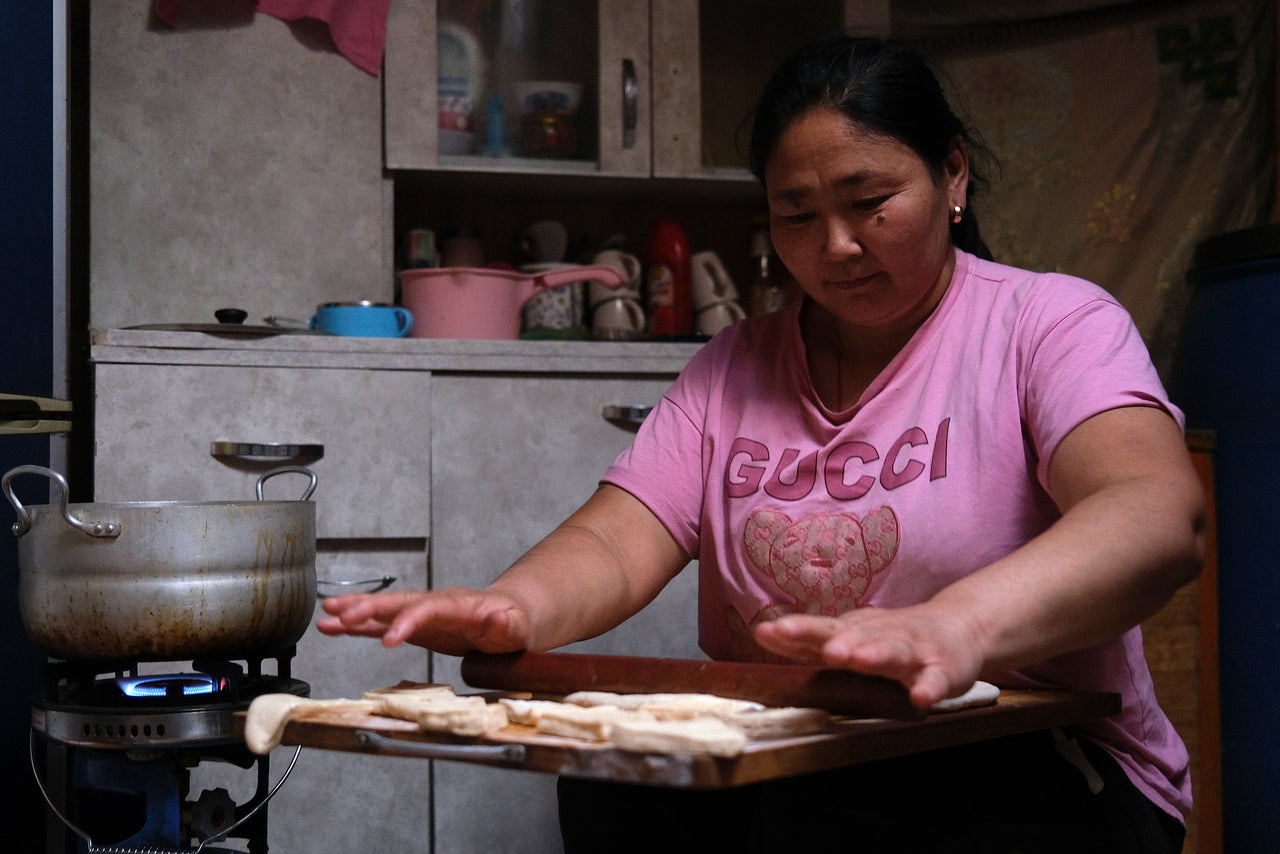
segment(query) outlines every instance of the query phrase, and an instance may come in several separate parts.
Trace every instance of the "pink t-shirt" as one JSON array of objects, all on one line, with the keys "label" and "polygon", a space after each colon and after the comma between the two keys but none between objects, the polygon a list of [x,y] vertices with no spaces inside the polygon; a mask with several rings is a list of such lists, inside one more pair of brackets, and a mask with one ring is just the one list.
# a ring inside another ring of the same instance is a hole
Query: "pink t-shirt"
[{"label": "pink t-shirt", "polygon": [[[1182,415],[1168,400],[1141,338],[1126,311],[1108,293],[1086,281],[1059,274],[1039,274],[984,261],[959,251],[952,283],[935,311],[850,410],[838,414],[824,407],[810,381],[795,306],[727,328],[696,354],[603,479],[634,494],[661,520],[682,548],[699,560],[699,641],[706,654],[717,659],[768,660],[749,635],[751,626],[790,611],[832,615],[865,605],[891,607],[915,603],[1016,549],[1052,524],[1060,515],[1045,489],[1050,458],[1063,437],[1084,420],[1107,409],[1136,405],[1162,408],[1182,425]],[[1005,687],[1055,686],[1119,692],[1124,703],[1121,714],[1082,728],[1116,757],[1137,786],[1168,813],[1184,818],[1191,804],[1187,750],[1157,703],[1137,627],[1114,640],[1001,676]]]}]

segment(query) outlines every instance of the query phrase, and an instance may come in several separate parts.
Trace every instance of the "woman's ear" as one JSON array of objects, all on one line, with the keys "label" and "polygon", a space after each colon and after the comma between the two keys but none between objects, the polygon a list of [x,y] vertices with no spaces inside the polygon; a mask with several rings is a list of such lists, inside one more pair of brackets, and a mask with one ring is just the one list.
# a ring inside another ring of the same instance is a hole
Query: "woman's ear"
[{"label": "woman's ear", "polygon": [[962,209],[967,208],[967,190],[969,182],[969,154],[963,137],[956,136],[952,142],[950,151],[943,165],[943,178],[945,187],[952,205],[959,205]]}]

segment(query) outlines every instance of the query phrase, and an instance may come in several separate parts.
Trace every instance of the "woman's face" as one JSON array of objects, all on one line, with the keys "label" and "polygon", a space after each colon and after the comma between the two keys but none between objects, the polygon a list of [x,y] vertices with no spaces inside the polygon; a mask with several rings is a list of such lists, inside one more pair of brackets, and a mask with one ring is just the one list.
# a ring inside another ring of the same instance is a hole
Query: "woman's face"
[{"label": "woman's face", "polygon": [[961,144],[956,145],[941,175],[906,145],[886,135],[867,132],[831,108],[818,108],[805,113],[784,132],[766,166],[765,177],[773,243],[777,253],[803,290],[816,302],[845,324],[888,332],[914,330],[934,308],[947,287],[954,264],[949,231],[953,204],[966,205],[967,154]]}]

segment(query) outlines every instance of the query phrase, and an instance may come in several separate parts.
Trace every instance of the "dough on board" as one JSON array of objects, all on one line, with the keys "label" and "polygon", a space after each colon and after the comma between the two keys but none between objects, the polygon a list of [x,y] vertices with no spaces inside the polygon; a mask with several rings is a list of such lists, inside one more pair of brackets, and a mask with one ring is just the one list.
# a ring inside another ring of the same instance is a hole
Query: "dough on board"
[{"label": "dough on board", "polygon": [[958,696],[944,699],[930,707],[931,712],[943,712],[953,711],[995,704],[1000,694],[1000,689],[991,683],[978,681],[964,693]]}]

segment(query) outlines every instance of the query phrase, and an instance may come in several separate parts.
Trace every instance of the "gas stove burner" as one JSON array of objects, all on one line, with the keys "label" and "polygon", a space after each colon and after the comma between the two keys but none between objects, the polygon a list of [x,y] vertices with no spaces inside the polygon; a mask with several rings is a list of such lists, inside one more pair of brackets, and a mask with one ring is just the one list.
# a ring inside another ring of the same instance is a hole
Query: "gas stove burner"
[{"label": "gas stove burner", "polygon": [[[192,661],[84,660],[48,661],[41,666],[31,714],[32,769],[52,813],[61,820],[61,843],[48,850],[69,851],[114,852],[172,851],[239,852],[241,848],[206,847],[206,843],[231,838],[247,840],[250,854],[267,852],[266,804],[290,773],[299,750],[274,786],[269,779],[269,757],[253,755],[236,726],[236,713],[246,710],[254,698],[273,692],[309,697],[311,686],[290,676],[294,646],[260,656],[197,659]],[[219,784],[228,765],[253,772],[257,782],[253,797],[242,803]],[[51,789],[42,782],[41,767],[56,784]],[[197,837],[206,840],[193,850],[187,845]],[[96,845],[100,839],[116,840],[109,848]]]},{"label": "gas stove burner", "polygon": [[134,698],[146,698],[151,699],[216,695],[229,689],[230,681],[226,676],[217,677],[207,674],[185,673],[160,674],[138,677],[118,677],[113,682],[123,696]]},{"label": "gas stove burner", "polygon": [[237,743],[233,714],[246,710],[254,697],[269,693],[288,693],[304,697],[309,696],[310,686],[288,676],[288,661],[278,661],[278,674],[264,673],[261,661],[237,662],[220,660],[190,662],[190,671],[140,674],[138,663],[51,662],[42,669],[41,689],[32,706],[32,728],[55,742],[85,747],[136,749]]}]

